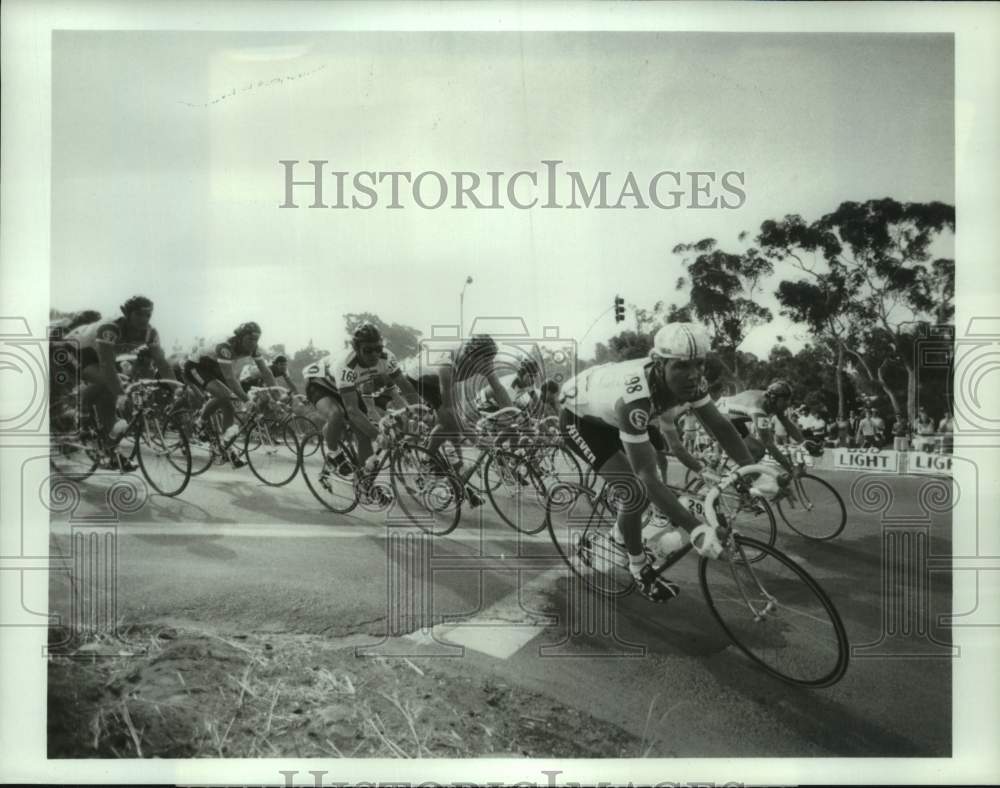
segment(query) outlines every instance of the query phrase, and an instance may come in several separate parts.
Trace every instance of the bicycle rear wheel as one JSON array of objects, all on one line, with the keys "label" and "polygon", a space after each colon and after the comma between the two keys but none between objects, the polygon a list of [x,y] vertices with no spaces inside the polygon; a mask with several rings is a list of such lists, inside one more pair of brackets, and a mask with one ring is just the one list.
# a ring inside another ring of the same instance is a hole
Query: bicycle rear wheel
[{"label": "bicycle rear wheel", "polygon": [[783,495],[777,500],[777,507],[782,520],[795,532],[808,539],[819,541],[833,539],[842,532],[846,524],[847,515],[844,503],[838,492],[826,481],[810,474],[804,474],[793,482],[794,488],[790,491],[795,497],[794,501]]},{"label": "bicycle rear wheel", "polygon": [[[840,680],[846,671],[849,659],[849,645],[845,629],[838,613],[828,596],[806,571],[776,548],[738,535],[732,535],[730,557],[713,560],[702,558],[699,565],[700,584],[711,613],[736,646],[767,672],[789,683],[814,688],[828,687]],[[748,561],[745,554],[752,551],[761,557],[754,561]]]},{"label": "bicycle rear wheel", "polygon": [[398,445],[392,452],[390,464],[390,480],[396,503],[400,511],[414,524],[427,533],[437,536],[445,535],[453,531],[460,521],[463,496],[461,484],[441,456],[417,445]]},{"label": "bicycle rear wheel", "polygon": [[545,524],[558,553],[573,573],[586,586],[602,596],[612,598],[624,596],[633,590],[635,583],[629,570],[627,554],[623,548],[617,548],[609,543],[611,530],[615,523],[615,514],[608,506],[603,495],[586,486],[570,482],[562,482],[552,486],[547,494]]},{"label": "bicycle rear wheel", "polygon": [[188,442],[181,419],[177,414],[159,420],[151,415],[141,416],[137,426],[135,451],[142,473],[153,488],[162,495],[173,498],[184,491],[191,478],[192,460]]}]

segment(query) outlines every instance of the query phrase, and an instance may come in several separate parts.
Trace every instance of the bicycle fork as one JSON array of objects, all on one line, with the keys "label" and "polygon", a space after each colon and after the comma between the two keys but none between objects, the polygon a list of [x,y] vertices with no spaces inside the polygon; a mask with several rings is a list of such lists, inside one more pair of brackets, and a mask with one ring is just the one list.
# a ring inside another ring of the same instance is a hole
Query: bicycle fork
[{"label": "bicycle fork", "polygon": [[741,579],[736,569],[736,564],[734,560],[730,560],[730,569],[745,604],[753,615],[755,624],[762,621],[777,608],[778,604],[776,597],[769,593],[764,587],[746,556],[742,546],[735,544],[742,560],[742,565],[745,566],[761,598],[760,600],[752,600],[747,591],[747,583]]}]

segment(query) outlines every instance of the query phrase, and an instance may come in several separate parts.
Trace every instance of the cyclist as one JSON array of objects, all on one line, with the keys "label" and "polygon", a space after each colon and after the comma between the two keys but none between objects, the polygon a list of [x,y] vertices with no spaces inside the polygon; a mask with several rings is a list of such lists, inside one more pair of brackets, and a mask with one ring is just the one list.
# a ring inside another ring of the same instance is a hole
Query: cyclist
[{"label": "cyclist", "polygon": [[65,337],[66,345],[75,355],[81,378],[85,384],[81,396],[81,421],[86,423],[93,412],[97,412],[97,425],[92,425],[110,439],[114,423],[117,399],[123,391],[116,363],[118,355],[130,353],[144,345],[148,348],[152,363],[163,377],[174,378],[173,372],[165,358],[156,329],[150,323],[154,306],[151,299],[137,294],[125,301],[120,307],[122,317],[112,320],[99,320],[79,326],[68,332]]},{"label": "cyclist", "polygon": [[[209,397],[196,419],[200,432],[216,412],[221,415],[223,431],[221,438],[224,444],[235,435],[239,428],[235,423],[234,398],[245,403],[250,399],[234,373],[234,363],[247,357],[254,363],[265,385],[275,385],[274,379],[259,350],[261,330],[257,322],[249,321],[238,325],[229,337],[217,342],[212,342],[192,352],[184,366],[185,378]],[[235,468],[244,464],[234,449],[229,452],[229,460]]]},{"label": "cyclist", "polygon": [[310,402],[315,405],[325,419],[324,436],[329,453],[319,480],[329,491],[332,474],[348,475],[351,469],[343,466],[343,456],[339,448],[347,423],[351,426],[356,440],[358,461],[364,464],[373,455],[373,442],[378,438],[378,427],[368,418],[368,409],[361,394],[377,379],[385,379],[399,388],[407,404],[418,404],[417,393],[404,376],[395,355],[384,347],[382,334],[374,324],[365,321],[354,330],[349,351],[338,359],[325,358],[306,367],[303,373],[306,395]]},{"label": "cyclist", "polygon": [[560,384],[555,380],[551,379],[547,379],[541,387],[542,417],[558,416],[560,409],[559,401],[560,389]]},{"label": "cyclist", "polygon": [[407,380],[437,415],[437,424],[431,432],[428,449],[438,451],[446,439],[466,434],[482,415],[476,401],[478,392],[487,384],[499,409],[512,406],[510,395],[500,381],[496,365],[497,344],[489,335],[479,334],[460,344],[456,350],[442,352],[437,358],[425,360],[418,356],[410,360],[407,366]]},{"label": "cyclist", "polygon": [[[284,388],[294,395],[298,393],[297,388],[288,375],[287,364],[288,366],[287,356],[278,353],[268,365],[276,385]],[[250,363],[244,366],[240,373],[240,382],[244,389],[263,386],[265,385],[263,378],[256,364]]]},{"label": "cyclist", "polygon": [[772,421],[775,416],[791,439],[801,444],[813,457],[823,453],[820,444],[806,439],[798,426],[787,415],[792,395],[791,385],[783,379],[775,379],[763,390],[747,390],[735,395],[720,399],[716,406],[736,428],[755,461],[759,461],[766,452],[777,461],[782,468],[791,473],[795,467],[790,459],[776,444]]},{"label": "cyclist", "polygon": [[724,549],[716,533],[685,508],[658,475],[652,419],[670,411],[674,406],[688,403],[740,466],[750,464],[753,460],[733,426],[718,411],[709,396],[703,374],[704,360],[710,346],[708,335],[699,324],[678,322],[667,324],[656,333],[650,357],[590,367],[563,385],[560,423],[567,445],[626,496],[620,505],[613,540],[627,549],[629,569],[641,593],[652,602],[664,602],[680,593],[677,584],[656,575],[641,538],[641,516],[650,501],[676,525],[688,532],[695,548],[702,556],[719,557]]}]

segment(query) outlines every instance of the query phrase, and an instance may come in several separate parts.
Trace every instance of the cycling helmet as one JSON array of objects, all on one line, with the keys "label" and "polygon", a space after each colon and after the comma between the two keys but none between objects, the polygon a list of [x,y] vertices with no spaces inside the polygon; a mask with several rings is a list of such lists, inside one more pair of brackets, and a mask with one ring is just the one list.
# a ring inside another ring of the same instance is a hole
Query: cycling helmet
[{"label": "cycling helmet", "polygon": [[492,337],[486,334],[478,334],[472,336],[468,341],[467,347],[469,354],[477,358],[492,359],[497,355],[498,349],[496,344]]},{"label": "cycling helmet", "polygon": [[530,376],[538,375],[540,370],[538,362],[531,358],[523,360],[519,369],[519,373],[523,375],[532,375]]},{"label": "cycling helmet", "polygon": [[792,396],[792,390],[790,384],[782,379],[778,379],[771,382],[765,391],[765,396],[770,399],[776,399],[783,398],[790,399]]},{"label": "cycling helmet", "polygon": [[239,338],[245,335],[254,333],[261,334],[260,325],[253,321],[249,321],[238,325],[234,331],[234,337]]},{"label": "cycling helmet", "polygon": [[382,335],[378,328],[372,323],[366,321],[357,326],[353,333],[353,342],[355,346],[361,343],[374,343],[382,341]]},{"label": "cycling helmet", "polygon": [[689,322],[675,322],[669,323],[658,330],[654,336],[653,345],[649,355],[654,358],[692,360],[705,358],[710,349],[710,341],[707,331],[700,324]]},{"label": "cycling helmet", "polygon": [[120,305],[120,309],[123,315],[128,316],[132,313],[141,309],[152,308],[153,304],[152,300],[142,295],[135,295],[130,298]]}]

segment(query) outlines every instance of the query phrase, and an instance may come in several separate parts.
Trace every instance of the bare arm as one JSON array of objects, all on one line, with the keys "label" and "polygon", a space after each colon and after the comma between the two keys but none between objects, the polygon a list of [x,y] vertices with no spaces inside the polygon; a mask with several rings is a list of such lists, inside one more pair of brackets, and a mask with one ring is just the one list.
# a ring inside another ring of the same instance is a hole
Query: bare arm
[{"label": "bare arm", "polygon": [[710,401],[703,406],[696,409],[696,413],[709,433],[718,441],[725,453],[741,466],[753,464],[753,459],[736,429],[728,419],[721,414],[713,402]]},{"label": "bare arm", "polygon": [[696,472],[700,473],[704,466],[701,462],[684,447],[682,438],[677,430],[675,422],[668,418],[661,418],[659,424],[662,433],[672,454],[683,464],[688,468]]}]

